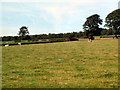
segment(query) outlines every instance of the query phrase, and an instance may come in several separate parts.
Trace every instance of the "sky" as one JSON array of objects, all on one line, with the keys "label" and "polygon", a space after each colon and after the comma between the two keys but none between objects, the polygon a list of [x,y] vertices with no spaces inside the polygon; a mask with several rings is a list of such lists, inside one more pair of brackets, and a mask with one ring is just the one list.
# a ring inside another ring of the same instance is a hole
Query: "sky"
[{"label": "sky", "polygon": [[57,33],[61,33],[76,32],[83,31],[83,25],[85,22],[87,17],[92,16],[90,15],[96,14],[100,15],[100,18],[103,19],[103,25],[99,27],[103,27],[105,23],[105,17],[111,12],[117,9],[118,7],[118,1],[120,0],[1,0],[0,3],[0,36],[14,36],[18,35],[19,29],[19,28],[23,26],[27,26],[29,31],[30,35],[41,34]]}]

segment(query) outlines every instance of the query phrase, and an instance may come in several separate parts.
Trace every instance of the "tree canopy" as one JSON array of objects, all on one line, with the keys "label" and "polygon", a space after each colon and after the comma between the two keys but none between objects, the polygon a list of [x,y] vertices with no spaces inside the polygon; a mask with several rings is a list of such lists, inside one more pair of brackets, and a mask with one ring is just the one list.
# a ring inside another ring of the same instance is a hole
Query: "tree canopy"
[{"label": "tree canopy", "polygon": [[115,10],[109,14],[107,16],[105,19],[106,24],[104,25],[107,27],[111,30],[113,30],[113,31],[116,37],[117,35],[120,31],[120,9],[116,9],[118,10]]},{"label": "tree canopy", "polygon": [[28,35],[29,34],[28,27],[24,26],[23,25],[20,29],[19,33],[18,34],[18,35],[23,36]]},{"label": "tree canopy", "polygon": [[83,28],[87,35],[87,36],[91,34],[91,35],[95,35],[97,31],[97,35],[99,33],[100,35],[100,32],[101,28],[100,30],[99,25],[102,25],[102,21],[103,22],[101,18],[100,20],[100,16],[97,14],[95,14],[87,18],[86,22],[84,23]]}]

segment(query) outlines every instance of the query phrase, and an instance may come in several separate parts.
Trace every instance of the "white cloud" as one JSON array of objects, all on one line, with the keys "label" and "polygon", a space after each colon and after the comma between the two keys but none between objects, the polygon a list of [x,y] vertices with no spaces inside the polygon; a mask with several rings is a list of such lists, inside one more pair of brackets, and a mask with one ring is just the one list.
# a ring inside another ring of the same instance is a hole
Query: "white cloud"
[{"label": "white cloud", "polygon": [[42,6],[44,5],[38,5],[40,4],[36,5],[38,4],[32,5],[32,7],[37,9],[39,10],[43,10],[48,13],[46,14],[48,15],[52,15],[55,19],[57,21],[61,22],[63,18],[62,16],[65,14],[69,16],[67,17],[74,15],[83,11],[84,10],[79,10],[78,7],[79,6],[82,4],[74,3],[76,4],[62,4],[64,5],[58,4],[50,5],[46,5]]},{"label": "white cloud", "polygon": [[57,21],[61,22],[60,21],[62,20],[61,17],[64,12],[65,7],[64,9],[59,6],[52,6],[48,7],[50,6],[44,6],[46,7],[41,7],[41,9],[42,9],[46,11],[47,11],[47,13],[52,15],[56,20]]}]

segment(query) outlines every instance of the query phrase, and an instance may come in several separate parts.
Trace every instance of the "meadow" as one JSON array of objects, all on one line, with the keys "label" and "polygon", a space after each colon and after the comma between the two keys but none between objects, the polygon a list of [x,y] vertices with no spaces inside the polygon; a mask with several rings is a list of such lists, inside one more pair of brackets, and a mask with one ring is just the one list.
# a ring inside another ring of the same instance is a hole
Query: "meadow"
[{"label": "meadow", "polygon": [[106,39],[104,40],[95,40],[91,43],[86,40],[78,41],[74,41],[55,43],[42,44],[22,45],[21,46],[15,45],[17,46],[2,47],[2,87],[5,88],[117,88],[118,86],[118,40],[116,39]]}]

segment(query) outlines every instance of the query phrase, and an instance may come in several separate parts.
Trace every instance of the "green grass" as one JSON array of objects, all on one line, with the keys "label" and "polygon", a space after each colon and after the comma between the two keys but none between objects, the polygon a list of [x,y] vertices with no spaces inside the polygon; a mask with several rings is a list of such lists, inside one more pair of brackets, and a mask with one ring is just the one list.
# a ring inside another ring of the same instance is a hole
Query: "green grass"
[{"label": "green grass", "polygon": [[[101,35],[101,36],[108,37],[114,37],[116,35]],[[96,36],[93,37],[96,38],[100,38],[100,36]]]},{"label": "green grass", "polygon": [[[12,41],[3,41],[1,42],[0,40],[0,44],[18,44],[18,42]],[[30,42],[27,40],[22,40],[21,43],[25,43],[36,42],[42,42],[44,40],[34,41],[30,41]]]},{"label": "green grass", "polygon": [[[116,35],[101,35],[101,36],[108,37],[114,37]],[[95,36],[93,37],[98,38],[100,38],[100,36]],[[119,34],[118,36],[120,36]]]},{"label": "green grass", "polygon": [[15,42],[13,41],[0,41],[0,44],[15,44]]},{"label": "green grass", "polygon": [[100,36],[94,36],[95,40],[97,38],[100,38]]},{"label": "green grass", "polygon": [[96,40],[91,43],[86,40],[82,41],[65,42],[59,43],[39,44],[16,46],[2,47],[2,77],[2,84],[3,88],[111,88],[118,87],[118,41],[116,38],[115,40],[111,39],[109,40]]},{"label": "green grass", "polygon": [[[0,40],[0,44],[18,44],[18,42],[12,41],[3,41],[1,42]],[[21,43],[27,43],[29,41],[27,40],[22,40]]]},{"label": "green grass", "polygon": [[[41,39],[37,41],[34,41],[22,40],[21,43],[25,43],[36,42],[41,42],[50,41],[52,39]],[[18,44],[18,42],[12,41],[0,41],[0,44]],[[61,38],[54,38],[57,39],[63,39]]]}]

